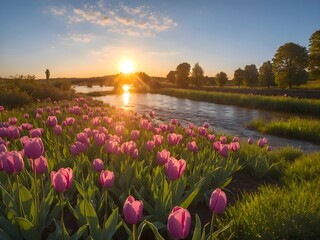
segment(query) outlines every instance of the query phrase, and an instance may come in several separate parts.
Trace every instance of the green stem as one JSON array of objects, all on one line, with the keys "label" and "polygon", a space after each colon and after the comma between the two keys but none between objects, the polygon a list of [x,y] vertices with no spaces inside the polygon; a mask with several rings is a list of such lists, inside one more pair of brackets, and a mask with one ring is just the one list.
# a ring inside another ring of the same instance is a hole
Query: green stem
[{"label": "green stem", "polygon": [[36,169],[35,160],[33,160],[34,179],[34,221],[36,226],[38,226],[38,197],[38,193],[37,180]]},{"label": "green stem", "polygon": [[216,214],[212,213],[212,217],[210,227],[210,235],[209,235],[210,237],[210,239],[213,233],[214,227],[215,215]]},{"label": "green stem", "polygon": [[18,175],[16,173],[17,188],[18,201],[20,212],[20,213],[24,218],[25,216],[25,215],[21,199],[20,194],[20,186],[21,186]]},{"label": "green stem", "polygon": [[104,223],[107,221],[108,217],[108,212],[107,214],[108,210],[108,191],[106,188],[104,191],[104,196],[105,210],[105,214]]},{"label": "green stem", "polygon": [[133,224],[133,235],[132,240],[136,240],[137,235],[136,237],[137,228],[137,225],[135,224]]},{"label": "green stem", "polygon": [[64,229],[64,214],[63,199],[63,193],[60,193],[60,197],[61,211],[61,229]]}]

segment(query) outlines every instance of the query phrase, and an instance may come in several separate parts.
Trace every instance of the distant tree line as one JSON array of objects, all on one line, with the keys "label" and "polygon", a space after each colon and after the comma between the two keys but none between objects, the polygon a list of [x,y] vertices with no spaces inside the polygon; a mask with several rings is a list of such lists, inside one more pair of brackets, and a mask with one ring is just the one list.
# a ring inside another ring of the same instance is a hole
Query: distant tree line
[{"label": "distant tree line", "polygon": [[[278,86],[282,88],[296,86],[304,84],[309,80],[320,79],[320,30],[314,32],[309,39],[309,49],[292,42],[286,43],[279,47],[272,60],[265,61],[258,70],[255,64],[247,65],[242,69],[238,68],[234,73],[232,84],[239,87],[242,86],[252,87],[259,86],[263,87]],[[230,82],[226,73],[222,72],[217,73],[214,77],[205,76],[203,68],[197,62],[191,70],[191,64],[184,62],[178,65],[174,71],[171,71],[166,75],[167,81],[175,84],[180,87],[186,87],[190,85],[198,86],[209,85],[217,85],[222,87]]]}]

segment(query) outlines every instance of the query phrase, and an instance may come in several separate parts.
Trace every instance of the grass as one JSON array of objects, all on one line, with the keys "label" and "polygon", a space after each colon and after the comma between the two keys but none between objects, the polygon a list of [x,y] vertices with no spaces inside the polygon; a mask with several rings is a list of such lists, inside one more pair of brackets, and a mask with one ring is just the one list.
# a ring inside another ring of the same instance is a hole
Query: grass
[{"label": "grass", "polygon": [[180,98],[185,98],[197,101],[203,101],[215,103],[220,104],[232,105],[244,107],[261,109],[271,111],[277,111],[290,113],[301,114],[312,116],[320,116],[320,100],[308,99],[302,99],[285,97],[279,96],[259,96],[242,94],[224,93],[212,92],[196,90],[176,89],[168,88],[166,89],[160,89],[155,92],[157,93],[172,96]]},{"label": "grass", "polygon": [[319,187],[320,179],[320,152],[301,156],[287,167],[282,177],[283,183],[283,187],[275,186],[264,186],[260,188],[259,192],[252,194],[244,194],[242,200],[235,205],[229,208],[225,218],[220,220],[220,226],[224,226],[229,221],[233,219],[234,223],[225,235],[226,237],[221,236],[221,239],[226,239],[233,232],[233,239],[317,239],[320,235],[320,230],[318,226],[320,221],[320,191]]},{"label": "grass", "polygon": [[308,89],[312,89],[312,90],[316,89],[320,89],[320,79],[316,80],[308,81],[307,84],[299,86],[298,88]]},{"label": "grass", "polygon": [[314,119],[308,119],[295,117],[288,120],[272,120],[268,121],[261,119],[255,120],[251,122],[248,126],[253,129],[261,132],[284,137],[297,139],[309,141],[320,145],[320,120]]}]

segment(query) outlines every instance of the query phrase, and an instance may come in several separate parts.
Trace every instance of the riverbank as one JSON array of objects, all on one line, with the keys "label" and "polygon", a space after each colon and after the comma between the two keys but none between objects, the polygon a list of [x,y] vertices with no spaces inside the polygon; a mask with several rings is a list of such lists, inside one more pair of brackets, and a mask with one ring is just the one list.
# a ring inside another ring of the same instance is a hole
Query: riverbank
[{"label": "riverbank", "polygon": [[291,138],[304,140],[312,142],[316,144],[320,144],[320,121],[313,119],[307,119],[295,117],[290,119],[284,120],[274,120],[268,121],[261,119],[255,120],[248,124],[249,128],[260,132],[278,136]]},{"label": "riverbank", "polygon": [[164,89],[159,89],[152,92],[156,93],[171,96],[179,98],[185,98],[197,101],[202,101],[220,104],[239,106],[249,108],[261,109],[270,111],[274,111],[313,116],[320,117],[320,100],[302,99],[283,96],[260,96],[248,94],[239,94],[227,93],[211,92],[199,90],[180,89],[166,88]]}]

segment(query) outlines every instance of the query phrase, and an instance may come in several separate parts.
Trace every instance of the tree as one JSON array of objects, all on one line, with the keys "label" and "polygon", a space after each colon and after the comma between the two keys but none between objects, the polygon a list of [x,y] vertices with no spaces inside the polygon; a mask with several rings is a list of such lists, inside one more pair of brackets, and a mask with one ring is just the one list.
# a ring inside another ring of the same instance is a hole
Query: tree
[{"label": "tree", "polygon": [[255,65],[253,64],[249,65],[246,65],[244,71],[244,81],[246,85],[253,88],[258,82],[258,75],[259,77],[258,71]]},{"label": "tree", "polygon": [[189,63],[184,62],[184,63],[179,64],[176,69],[176,82],[178,86],[183,87],[188,86],[189,82],[189,78],[190,72],[191,67]]},{"label": "tree", "polygon": [[166,79],[167,77],[168,82],[173,83],[177,82],[176,81],[176,71],[171,71],[167,74]]},{"label": "tree", "polygon": [[202,68],[199,64],[200,63],[196,63],[192,69],[191,77],[192,81],[195,86],[202,86],[204,82],[204,72]]},{"label": "tree", "polygon": [[310,78],[313,79],[320,79],[320,29],[312,34],[309,40],[309,63],[308,67],[310,72]]},{"label": "tree", "polygon": [[266,62],[265,61],[259,69],[259,81],[261,86],[267,86],[268,88],[275,85],[275,77],[273,72],[272,71],[272,63],[269,61]]},{"label": "tree", "polygon": [[224,72],[219,72],[221,73],[217,73],[215,77],[215,78],[217,85],[220,85],[218,86],[222,87],[227,83],[228,79],[228,77],[226,73]]},{"label": "tree", "polygon": [[275,77],[276,82],[280,87],[284,87],[288,86],[290,89],[294,85],[300,85],[306,83],[307,79],[308,79],[308,75],[305,69],[308,65],[308,54],[306,48],[294,43],[290,42],[283,45],[279,47],[273,59],[273,70]]},{"label": "tree", "polygon": [[242,85],[244,80],[244,70],[241,69],[241,68],[237,68],[239,69],[235,70],[234,75],[234,85],[237,85],[240,89],[240,85]]},{"label": "tree", "polygon": [[50,72],[49,69],[46,69],[45,73],[46,75],[46,79],[48,80],[50,76]]}]

